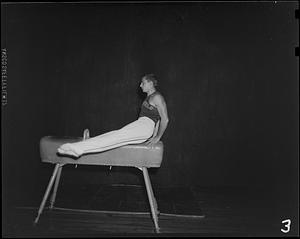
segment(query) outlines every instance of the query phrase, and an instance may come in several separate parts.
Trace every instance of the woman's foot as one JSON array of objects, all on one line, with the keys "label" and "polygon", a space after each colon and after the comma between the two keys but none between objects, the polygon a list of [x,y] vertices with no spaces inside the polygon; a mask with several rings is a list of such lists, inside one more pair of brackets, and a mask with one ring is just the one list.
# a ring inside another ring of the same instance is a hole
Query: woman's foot
[{"label": "woman's foot", "polygon": [[61,145],[58,149],[57,151],[61,154],[64,155],[68,155],[76,157],[80,157],[82,155],[77,152],[76,151],[72,146],[70,143],[66,143],[66,144]]}]

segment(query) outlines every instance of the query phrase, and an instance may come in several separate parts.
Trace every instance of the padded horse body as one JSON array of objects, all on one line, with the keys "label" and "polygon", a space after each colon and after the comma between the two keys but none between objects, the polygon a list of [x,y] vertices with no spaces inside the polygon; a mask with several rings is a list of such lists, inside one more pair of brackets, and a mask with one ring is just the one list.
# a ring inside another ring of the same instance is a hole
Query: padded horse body
[{"label": "padded horse body", "polygon": [[68,164],[99,165],[112,166],[137,167],[142,171],[145,182],[148,197],[150,205],[152,218],[154,222],[156,232],[159,232],[158,219],[158,215],[159,213],[157,205],[153,192],[147,168],[155,167],[156,168],[160,167],[162,160],[164,147],[162,142],[160,141],[152,147],[150,147],[143,143],[141,144],[135,144],[123,146],[98,153],[92,153],[83,155],[79,158],[75,159],[70,156],[65,156],[57,154],[57,148],[64,143],[74,143],[85,139],[81,137],[74,138],[66,137],[62,137],[46,136],[40,139],[40,154],[42,162],[55,164],[55,167],[42,201],[35,221],[35,225],[37,223],[42,212],[52,187],[55,181],[54,189],[50,201],[50,209],[52,209],[54,205],[62,169],[64,165]]}]

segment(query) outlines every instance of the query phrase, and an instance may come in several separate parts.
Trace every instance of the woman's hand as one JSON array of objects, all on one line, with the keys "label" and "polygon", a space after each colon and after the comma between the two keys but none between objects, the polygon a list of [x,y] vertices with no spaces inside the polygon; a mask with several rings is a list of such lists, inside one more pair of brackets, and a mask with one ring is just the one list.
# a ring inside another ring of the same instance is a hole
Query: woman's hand
[{"label": "woman's hand", "polygon": [[151,138],[146,142],[146,146],[147,145],[153,148],[156,143],[159,142],[160,138],[156,136]]}]

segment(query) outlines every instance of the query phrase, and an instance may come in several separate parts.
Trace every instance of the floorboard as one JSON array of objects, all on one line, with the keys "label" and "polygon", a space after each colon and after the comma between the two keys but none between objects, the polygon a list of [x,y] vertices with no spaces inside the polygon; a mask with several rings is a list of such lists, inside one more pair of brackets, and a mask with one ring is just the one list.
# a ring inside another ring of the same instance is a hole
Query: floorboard
[{"label": "floorboard", "polygon": [[[139,235],[156,236],[150,213],[150,209],[145,188],[138,185],[113,185],[109,186],[89,185],[62,185],[58,192],[54,209],[49,210],[49,200],[44,211],[41,216],[38,224],[33,227],[33,222],[36,216],[42,197],[34,196],[27,200],[22,200],[11,208],[8,218],[4,224],[3,237],[101,237],[107,235],[124,236],[128,235],[135,236]],[[153,188],[160,212],[159,220],[160,230],[160,235],[169,235],[176,236],[180,235],[199,236],[298,236],[298,213],[294,210],[294,206],[284,201],[284,197],[280,197],[275,194],[269,194],[264,191],[250,192],[246,189],[214,188],[193,187],[185,188]],[[281,221],[289,217],[294,221],[289,234],[284,234],[280,229],[284,227]]]}]

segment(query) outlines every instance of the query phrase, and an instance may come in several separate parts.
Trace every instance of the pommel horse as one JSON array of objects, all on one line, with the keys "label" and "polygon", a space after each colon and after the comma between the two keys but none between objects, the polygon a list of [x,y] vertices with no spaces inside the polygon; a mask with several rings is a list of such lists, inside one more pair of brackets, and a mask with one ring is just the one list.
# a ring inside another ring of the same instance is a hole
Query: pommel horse
[{"label": "pommel horse", "polygon": [[83,155],[79,159],[74,159],[70,157],[57,154],[57,148],[61,145],[68,142],[70,143],[85,140],[90,133],[85,129],[83,137],[72,138],[68,137],[62,137],[46,136],[41,138],[40,143],[40,154],[42,162],[55,164],[55,167],[40,205],[36,219],[35,217],[34,225],[36,225],[43,210],[50,192],[54,183],[54,188],[50,200],[50,209],[53,209],[63,166],[67,164],[73,164],[114,166],[131,167],[135,167],[141,170],[143,173],[146,189],[150,206],[152,218],[155,226],[155,232],[159,232],[158,218],[159,214],[158,206],[153,192],[147,168],[155,167],[156,168],[160,167],[163,155],[163,143],[160,141],[152,147],[150,147],[144,144],[137,144],[127,145],[98,153],[94,153]]}]

